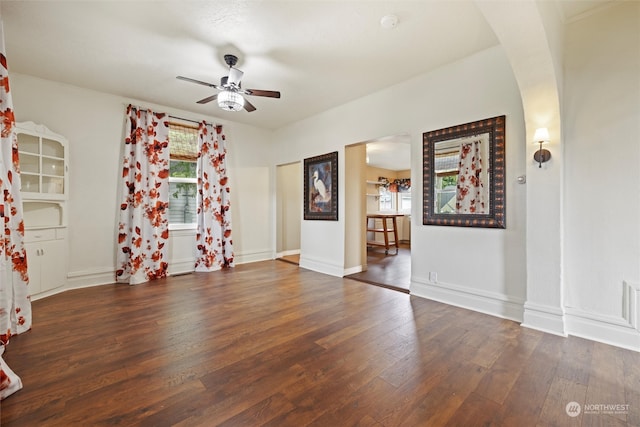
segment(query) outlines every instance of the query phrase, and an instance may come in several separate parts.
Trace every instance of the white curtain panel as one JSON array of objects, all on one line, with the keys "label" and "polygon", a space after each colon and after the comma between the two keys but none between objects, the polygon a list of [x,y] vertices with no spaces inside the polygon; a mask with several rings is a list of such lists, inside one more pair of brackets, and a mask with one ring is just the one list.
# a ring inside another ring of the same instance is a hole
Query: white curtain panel
[{"label": "white curtain panel", "polygon": [[3,226],[0,238],[0,398],[3,399],[21,388],[22,384],[19,378],[9,368],[1,357],[11,336],[31,329],[32,317],[28,286],[27,258],[24,243],[24,226],[20,187],[19,159],[12,98],[10,88],[2,22],[0,20],[0,220]]},{"label": "white curtain panel", "polygon": [[459,171],[456,195],[456,212],[460,214],[483,214],[488,213],[488,210],[485,198],[485,185],[482,181],[482,176],[483,162],[481,152],[481,146],[482,142],[478,140],[468,143],[461,144],[460,150]]},{"label": "white curtain panel", "polygon": [[225,137],[222,133],[222,127],[209,125],[202,121],[199,127],[199,145],[197,165],[198,182],[197,203],[197,231],[196,240],[197,250],[195,270],[199,272],[215,271],[225,267],[234,267],[233,248],[231,234],[231,219],[230,190],[226,166],[226,152]]},{"label": "white curtain panel", "polygon": [[128,106],[126,114],[126,132],[121,181],[121,197],[116,276],[116,281],[132,284],[137,284],[167,276],[168,268],[167,255],[169,232],[168,207],[169,199],[169,132],[168,115]]}]

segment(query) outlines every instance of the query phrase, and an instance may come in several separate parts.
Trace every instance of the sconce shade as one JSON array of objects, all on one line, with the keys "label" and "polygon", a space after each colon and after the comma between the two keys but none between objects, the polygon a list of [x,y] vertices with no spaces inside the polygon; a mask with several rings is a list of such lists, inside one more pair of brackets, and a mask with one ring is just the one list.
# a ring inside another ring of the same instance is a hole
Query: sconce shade
[{"label": "sconce shade", "polygon": [[242,109],[244,105],[244,99],[242,95],[236,92],[225,90],[220,92],[217,98],[218,106],[224,110],[233,111],[238,111]]},{"label": "sconce shade", "polygon": [[549,132],[547,128],[539,128],[535,130],[534,139],[534,143],[548,143],[550,139]]}]

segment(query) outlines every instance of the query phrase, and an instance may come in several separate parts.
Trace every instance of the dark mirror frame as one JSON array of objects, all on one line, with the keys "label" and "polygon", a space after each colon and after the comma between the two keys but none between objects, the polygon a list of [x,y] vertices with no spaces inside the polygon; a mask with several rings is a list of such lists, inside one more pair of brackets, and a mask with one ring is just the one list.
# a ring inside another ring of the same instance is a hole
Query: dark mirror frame
[{"label": "dark mirror frame", "polygon": [[[505,200],[505,115],[423,133],[423,225],[460,226],[467,227],[506,228]],[[434,187],[435,179],[435,144],[439,142],[482,134],[489,133],[489,210],[489,214],[467,214],[435,213],[435,191]]]}]

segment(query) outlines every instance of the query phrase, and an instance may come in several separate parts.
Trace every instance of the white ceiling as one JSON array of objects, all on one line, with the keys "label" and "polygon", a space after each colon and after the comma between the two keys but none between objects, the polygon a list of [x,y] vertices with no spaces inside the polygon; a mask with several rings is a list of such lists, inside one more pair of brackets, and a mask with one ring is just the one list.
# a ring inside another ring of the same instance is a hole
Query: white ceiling
[{"label": "white ceiling", "polygon": [[[277,0],[153,1],[0,1],[9,71],[16,72],[152,103],[272,129],[294,122],[390,86],[497,44],[497,39],[473,1],[345,0],[341,1]],[[282,99],[248,97],[258,110],[251,113],[221,111],[215,103],[199,105],[195,102],[218,91],[175,79],[180,75],[214,83],[229,72],[222,55],[235,53],[240,59],[236,67],[244,71],[243,87],[281,91]],[[608,1],[559,1],[560,11],[570,18]],[[380,19],[387,14],[396,14],[399,24],[391,30],[380,27]]]},{"label": "white ceiling", "polygon": [[[274,129],[366,95],[497,44],[496,38],[473,1],[310,1],[304,0],[224,1],[2,1],[1,6],[9,70],[148,102]],[[214,103],[199,105],[195,102],[218,91],[175,79],[178,74],[216,84],[229,71],[222,58],[225,53],[236,53],[240,59],[236,67],[244,71],[243,87],[281,91],[282,99],[248,97],[258,111],[224,112]],[[382,29],[379,19],[386,14],[397,14],[400,23],[392,30]]]},{"label": "white ceiling", "polygon": [[371,166],[396,171],[402,171],[411,169],[411,154],[410,137],[407,135],[398,135],[396,136],[386,137],[366,144],[366,152],[367,164]]}]

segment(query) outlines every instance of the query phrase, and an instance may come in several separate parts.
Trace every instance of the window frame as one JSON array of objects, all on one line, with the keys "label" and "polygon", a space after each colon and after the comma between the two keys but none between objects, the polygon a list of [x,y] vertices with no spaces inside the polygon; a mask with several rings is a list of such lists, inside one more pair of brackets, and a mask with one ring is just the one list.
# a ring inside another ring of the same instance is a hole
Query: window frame
[{"label": "window frame", "polygon": [[[397,208],[396,197],[394,197],[394,193],[391,192],[387,187],[383,186],[379,186],[378,191],[378,212],[397,212]],[[383,197],[386,197],[387,193],[391,203],[391,209],[382,208]]]},{"label": "window frame", "polygon": [[[182,184],[180,183],[193,184],[196,186],[195,203],[197,205],[197,187],[198,180],[197,175],[197,140],[195,146],[195,153],[194,160],[174,157],[170,156],[169,183],[170,189],[172,184]],[[196,163],[196,177],[175,177],[171,176],[171,162],[181,162]],[[193,222],[188,223],[182,222],[172,222],[169,215],[169,230],[195,230],[197,227],[197,214],[194,214]],[[173,130],[183,128],[192,129],[197,131],[198,127],[193,125],[173,122],[169,122],[169,127],[175,126]],[[170,192],[169,199],[169,206],[171,206],[171,200],[174,194]],[[169,143],[171,149],[171,140],[170,138]],[[194,208],[197,212],[197,206]]]}]

